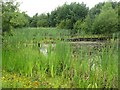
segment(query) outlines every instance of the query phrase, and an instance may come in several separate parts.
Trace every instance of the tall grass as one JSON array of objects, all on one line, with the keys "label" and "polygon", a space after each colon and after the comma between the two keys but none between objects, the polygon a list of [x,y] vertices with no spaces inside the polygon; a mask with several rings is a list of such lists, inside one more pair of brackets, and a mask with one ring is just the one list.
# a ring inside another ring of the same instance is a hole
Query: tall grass
[{"label": "tall grass", "polygon": [[[0,34],[0,79],[2,76],[2,36]],[[0,81],[0,89],[2,89],[2,81]]]},{"label": "tall grass", "polygon": [[[41,52],[40,52],[38,47],[36,46],[38,45],[32,46],[34,45],[29,45],[28,46],[26,42],[25,45],[18,40],[19,36],[13,36],[11,37],[6,37],[3,44],[2,55],[3,59],[2,63],[3,69],[4,70],[12,74],[12,73],[16,73],[21,76],[32,77],[31,81],[35,81],[37,80],[38,82],[45,81],[47,82],[49,79],[49,85],[51,82],[52,86],[51,87],[64,87],[91,88],[118,88],[118,45],[115,40],[110,43],[111,44],[107,44],[102,47],[95,50],[95,49],[90,47],[84,46],[78,47],[80,48],[75,48],[70,44],[65,42],[57,41],[56,42],[56,46],[52,48],[52,44],[49,44],[48,51],[48,55],[46,56]],[[28,41],[32,39],[29,38]],[[12,83],[16,83],[18,82],[14,82]],[[67,85],[64,84],[66,83]],[[41,87],[43,86],[38,86]]]}]

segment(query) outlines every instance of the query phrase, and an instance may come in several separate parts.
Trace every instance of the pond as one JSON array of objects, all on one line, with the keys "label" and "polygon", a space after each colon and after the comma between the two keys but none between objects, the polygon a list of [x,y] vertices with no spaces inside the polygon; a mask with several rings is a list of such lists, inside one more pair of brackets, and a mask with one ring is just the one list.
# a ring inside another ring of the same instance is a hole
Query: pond
[{"label": "pond", "polygon": [[[87,49],[91,49],[89,48],[95,49],[99,49],[106,44],[104,43],[106,42],[102,42],[96,41],[97,42],[87,41],[82,41],[78,42],[66,42],[64,43],[69,43],[71,46],[73,50],[73,51],[78,52],[76,51],[83,47]],[[40,53],[41,51],[46,57],[47,55],[47,51],[50,44],[40,43],[42,44],[38,43],[39,44],[41,45],[38,45],[39,49]],[[56,46],[55,42],[54,44],[51,44],[51,45],[54,49]]]}]

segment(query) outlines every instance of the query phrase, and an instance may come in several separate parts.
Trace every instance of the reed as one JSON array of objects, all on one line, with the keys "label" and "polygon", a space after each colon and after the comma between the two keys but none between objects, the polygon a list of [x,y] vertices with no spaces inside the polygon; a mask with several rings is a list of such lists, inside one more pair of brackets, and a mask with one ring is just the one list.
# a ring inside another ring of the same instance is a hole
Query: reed
[{"label": "reed", "polygon": [[[23,31],[25,30],[19,32],[15,31],[15,36],[8,36],[4,37],[4,40],[2,50],[2,63],[3,77],[5,77],[3,80],[3,87],[10,87],[8,88],[15,87],[44,87],[70,87],[75,88],[73,87],[84,88],[118,88],[118,59],[118,41],[114,40],[110,41],[111,42],[106,44],[102,47],[97,48],[99,49],[95,49],[91,47],[83,46],[78,47],[80,48],[75,48],[70,44],[66,42],[57,40],[56,42],[56,46],[54,47],[53,48],[52,43],[48,46],[47,50],[48,52],[46,57],[42,52],[41,53],[36,43],[34,46],[32,41],[33,37],[30,37],[31,35],[36,33],[37,31],[28,34],[29,29],[28,31]],[[11,81],[6,79],[8,78],[5,74],[11,75],[9,76],[12,77],[12,75],[17,74],[17,76],[10,82]],[[27,81],[22,81],[22,78],[17,81],[14,79],[20,77],[25,77],[26,78],[25,80]],[[27,84],[25,84],[28,80],[30,80],[29,82],[34,84],[30,84],[29,86],[24,86]],[[7,83],[11,83],[12,85],[8,85]],[[35,38],[38,38],[38,35],[36,35]],[[24,35],[19,37],[18,35],[22,35],[20,34]],[[4,71],[6,72],[8,73],[4,73]]]}]

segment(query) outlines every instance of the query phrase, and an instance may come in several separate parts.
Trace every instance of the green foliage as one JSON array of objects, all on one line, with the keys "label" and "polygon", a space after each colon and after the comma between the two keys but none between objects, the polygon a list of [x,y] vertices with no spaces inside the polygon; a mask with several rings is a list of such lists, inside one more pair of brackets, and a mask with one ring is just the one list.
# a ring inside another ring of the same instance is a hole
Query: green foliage
[{"label": "green foliage", "polygon": [[87,16],[86,17],[84,21],[80,20],[79,20],[74,24],[74,28],[77,32],[77,33],[81,35],[84,34],[90,34],[92,30],[92,22],[93,22],[89,15]]},{"label": "green foliage", "polygon": [[99,3],[94,6],[94,7],[89,10],[89,13],[88,13],[91,19],[95,19],[96,15],[99,15],[101,12],[102,6],[104,6],[105,2],[101,3]]},{"label": "green foliage", "polygon": [[28,21],[24,14],[19,12],[18,6],[19,8],[19,4],[17,1],[16,4],[14,0],[12,0],[8,2],[2,2],[2,21],[3,25],[2,23],[3,31],[3,32],[7,31],[8,32],[12,30],[12,28],[21,27],[25,26],[28,22]]},{"label": "green foliage", "polygon": [[[89,8],[83,3],[80,4],[75,2],[70,4],[66,4],[66,3],[62,6],[60,6],[51,12],[51,13],[37,15],[39,14],[37,13],[32,17],[28,16],[25,12],[20,13],[18,6],[19,8],[19,2],[15,3],[15,0],[11,0],[10,2],[2,2],[2,22],[3,32],[7,31],[8,32],[12,30],[14,28],[29,27],[56,27],[64,29],[69,29],[70,33],[73,34],[79,33],[80,34],[86,34],[90,33],[97,34],[106,34],[115,32],[120,30],[117,30],[117,26],[120,26],[118,22],[116,22],[120,19],[118,18],[117,14],[119,11],[118,9],[119,7],[117,2],[105,2],[97,4],[91,9],[89,11]],[[106,4],[110,3],[109,4],[109,5]],[[80,20],[82,21],[79,21]]]},{"label": "green foliage", "polygon": [[43,14],[38,15],[38,13],[36,13],[30,20],[30,26],[33,27],[49,27],[49,17],[48,19],[49,15]]},{"label": "green foliage", "polygon": [[120,31],[120,2],[118,2],[118,7],[116,7],[116,10],[118,14],[118,28]]},{"label": "green foliage", "polygon": [[71,29],[73,29],[73,24],[79,19],[84,19],[88,12],[88,9],[84,3],[78,4],[80,3],[72,3],[69,5],[65,3],[63,6],[59,7],[55,10],[51,12],[51,14],[49,18],[50,18],[50,23],[51,21],[50,25],[52,26],[56,26],[57,25],[62,28],[63,28],[64,25],[64,28]]},{"label": "green foliage", "polygon": [[63,29],[72,29],[73,27],[73,25],[71,19],[65,19],[67,20],[62,20],[58,25],[57,27]]},{"label": "green foliage", "polygon": [[61,29],[65,28],[66,23],[65,20],[62,20],[57,26],[57,28],[61,28]]},{"label": "green foliage", "polygon": [[[3,88],[7,87],[8,88],[15,87],[13,88],[22,87],[20,88],[26,87],[24,88],[29,87],[29,88],[33,87],[37,87],[41,88],[42,86],[47,87],[57,88],[62,87],[62,88],[67,87],[71,88],[69,87],[75,88],[73,87],[82,88],[116,88],[118,87],[117,83],[118,83],[118,52],[118,41],[110,41],[110,44],[107,43],[101,47],[97,48],[96,47],[88,46],[88,47],[84,45],[79,47],[75,44],[73,45],[64,41],[62,42],[54,39],[56,42],[54,48],[52,45],[49,40],[49,42],[45,45],[49,45],[46,47],[48,51],[47,56],[46,56],[41,52],[40,51],[37,45],[39,41],[42,45],[43,40],[39,40],[44,37],[46,37],[45,35],[46,31],[50,33],[47,34],[53,34],[60,33],[62,32],[57,29],[49,28],[29,28],[25,28],[27,29],[15,30],[15,34],[12,36],[4,36],[2,51],[2,60],[3,58],[2,65],[2,69],[4,74],[2,76]],[[29,83],[33,83],[35,82],[37,84],[27,84],[29,80]],[[59,34],[56,36],[59,37]],[[66,30],[61,31],[63,32]],[[36,45],[35,43],[36,40]]]},{"label": "green foliage", "polygon": [[112,7],[111,3],[107,2],[102,8],[101,11],[102,12],[98,15],[96,17],[93,24],[93,33],[96,34],[109,34],[117,31],[118,29],[117,25],[118,27],[118,15]]},{"label": "green foliage", "polygon": [[28,24],[28,20],[24,15],[23,13],[15,12],[10,21],[11,25],[15,28],[20,27],[18,28],[26,26]]},{"label": "green foliage", "polygon": [[48,20],[48,16],[44,14],[42,14],[38,16],[37,23],[37,27],[48,27],[49,25]]},{"label": "green foliage", "polygon": [[31,27],[37,27],[38,17],[38,13],[36,13],[32,18],[30,24]]},{"label": "green foliage", "polygon": [[82,22],[83,21],[79,20],[74,24],[74,29],[79,33],[81,33],[82,29],[81,24],[82,26]]},{"label": "green foliage", "polygon": [[68,29],[72,29],[73,27],[73,23],[71,19],[66,19],[65,28]]}]

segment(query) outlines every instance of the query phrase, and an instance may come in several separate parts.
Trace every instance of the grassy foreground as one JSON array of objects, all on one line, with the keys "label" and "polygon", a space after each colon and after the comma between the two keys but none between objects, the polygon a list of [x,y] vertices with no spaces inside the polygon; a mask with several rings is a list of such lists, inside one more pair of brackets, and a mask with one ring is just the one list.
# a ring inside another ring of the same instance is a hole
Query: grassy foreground
[{"label": "grassy foreground", "polygon": [[[45,39],[44,34],[45,34],[42,29],[38,29],[30,30],[29,28],[29,34],[27,30],[26,28],[26,30],[16,31],[18,30],[15,31],[13,36],[5,36],[4,39],[2,50],[2,87],[5,88],[32,88],[30,87],[37,88],[51,88],[49,87],[56,88],[75,88],[73,87],[80,88],[118,88],[118,42],[113,40],[109,42],[111,44],[107,44],[100,48],[93,48],[85,46],[80,47],[75,50],[71,45],[65,42],[60,41],[56,40],[56,47],[52,47],[52,43],[51,45],[50,43],[48,49],[47,47],[48,53],[46,57],[41,51],[40,53],[37,43],[43,41],[42,38]],[[55,29],[51,29],[55,32],[59,32]],[[55,34],[49,36],[54,36],[56,34],[52,33],[50,34]],[[58,38],[60,34],[61,33],[58,33]],[[36,41],[35,45],[34,41]]]}]

